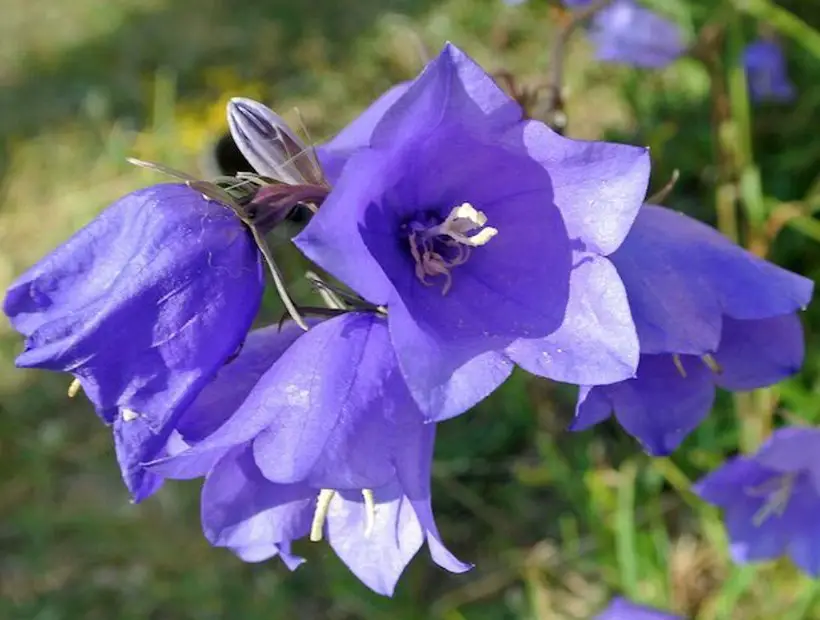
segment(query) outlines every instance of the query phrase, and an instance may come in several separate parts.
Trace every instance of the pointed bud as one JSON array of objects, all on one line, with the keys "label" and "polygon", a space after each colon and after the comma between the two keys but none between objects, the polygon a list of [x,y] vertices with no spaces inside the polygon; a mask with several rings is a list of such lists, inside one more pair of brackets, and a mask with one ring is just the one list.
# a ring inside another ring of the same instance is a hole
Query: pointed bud
[{"label": "pointed bud", "polygon": [[322,171],[315,159],[313,152],[288,126],[282,118],[261,103],[245,98],[234,98],[229,101],[227,108],[227,116],[232,138],[243,155],[259,174],[291,185],[312,184],[319,185],[324,184]]}]

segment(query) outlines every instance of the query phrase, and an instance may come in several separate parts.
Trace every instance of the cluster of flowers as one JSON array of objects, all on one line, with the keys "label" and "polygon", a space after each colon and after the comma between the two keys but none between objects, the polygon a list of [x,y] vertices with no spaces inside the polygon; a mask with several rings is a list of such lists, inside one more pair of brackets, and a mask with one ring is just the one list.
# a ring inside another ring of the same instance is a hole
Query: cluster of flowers
[{"label": "cluster of flowers", "polygon": [[[26,342],[18,366],[70,373],[112,431],[123,477],[136,502],[146,499],[168,479],[202,478],[202,526],[209,541],[255,563],[278,555],[291,570],[302,562],[290,549],[295,539],[326,540],[352,571],[371,589],[389,596],[405,566],[425,542],[435,563],[454,573],[470,569],[442,544],[431,507],[430,473],[436,424],[467,411],[501,385],[517,365],[533,375],[580,386],[574,429],[585,429],[613,415],[653,455],[669,454],[708,413],[717,388],[745,390],[771,385],[799,370],[804,346],[797,312],[809,303],[813,283],[752,255],[700,222],[661,206],[643,204],[651,166],[646,148],[567,139],[532,119],[472,60],[451,44],[413,81],[393,87],[331,141],[311,151],[272,112],[253,100],[233,99],[227,111],[233,138],[255,170],[238,178],[155,185],[124,197],[18,279],[7,292],[3,309]],[[820,443],[815,431],[798,431],[754,458],[743,457],[704,481],[700,491],[707,500],[725,504],[739,558],[767,557],[782,551],[789,537],[805,537],[788,548],[802,566],[820,543],[812,531],[777,529],[776,522],[820,503],[809,449],[792,450],[789,442]],[[264,237],[297,205],[310,204],[313,217],[292,243],[318,267],[346,286],[320,284],[329,307],[311,310],[288,303],[293,321],[251,330],[262,299],[267,263],[288,302]]]},{"label": "cluster of flowers", "polygon": [[[588,36],[595,49],[596,58],[601,61],[624,64],[647,68],[660,68],[668,65],[686,54],[688,49],[686,32],[674,21],[642,6],[634,0],[562,0],[565,5],[589,18]],[[795,89],[787,75],[785,58],[779,44],[773,39],[759,39],[746,48],[743,59],[751,96],[756,101],[792,101],[795,96]],[[504,0],[509,5],[523,4],[527,0]]]}]

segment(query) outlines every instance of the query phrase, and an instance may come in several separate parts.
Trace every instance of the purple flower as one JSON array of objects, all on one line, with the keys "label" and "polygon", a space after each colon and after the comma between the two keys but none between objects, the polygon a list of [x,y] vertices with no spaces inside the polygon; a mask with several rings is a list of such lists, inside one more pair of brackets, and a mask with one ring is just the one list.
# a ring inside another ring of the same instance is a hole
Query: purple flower
[{"label": "purple flower", "polygon": [[[180,423],[190,447],[147,465],[154,475],[173,478],[206,477],[201,503],[204,533],[214,545],[228,547],[246,561],[261,561],[278,553],[293,568],[300,561],[289,553],[291,541],[307,536],[316,541],[326,536],[337,554],[366,585],[383,594],[391,594],[401,572],[426,540],[434,561],[454,573],[470,569],[443,547],[433,518],[430,495],[430,473],[435,427],[425,423],[400,375],[384,319],[373,314],[348,313],[318,324],[294,341],[292,334],[279,334],[274,327],[252,333],[247,346],[227,368],[244,379],[241,387],[224,381],[208,395],[204,393]],[[280,353],[271,364],[270,349]],[[186,424],[201,423],[196,433]],[[231,402],[223,402],[226,389]]]},{"label": "purple flower", "polygon": [[[7,291],[3,309],[16,329],[26,337],[25,351],[17,358],[17,366],[72,373],[103,419],[113,423],[121,462],[129,461],[127,444],[138,444],[145,454],[160,452],[174,421],[243,342],[260,303],[264,283],[259,253],[246,227],[229,207],[203,197],[200,193],[182,184],[164,184],[134,192],[116,202],[60,247],[22,275]],[[130,464],[123,469],[127,484],[135,495],[142,495],[140,476],[132,477]],[[128,432],[121,429],[123,419],[138,420]]]},{"label": "purple flower", "polygon": [[[596,48],[596,57],[601,61],[627,64],[639,67],[657,68],[664,67],[678,58],[685,52],[686,46],[683,31],[672,21],[650,10],[641,7],[632,0],[615,0],[594,15],[589,32],[589,36]],[[580,1],[574,4],[580,6]]]},{"label": "purple flower", "polygon": [[638,439],[651,455],[669,454],[707,415],[714,399],[715,385],[729,390],[749,390],[773,384],[797,372],[802,363],[804,348],[801,326],[795,312],[809,304],[813,286],[811,281],[764,261],[738,247],[709,226],[665,208],[648,205],[642,209],[628,238],[611,257],[625,284],[641,347],[641,358],[636,378],[606,386],[582,386],[572,428],[580,431],[604,420],[613,412],[623,427]]},{"label": "purple flower", "polygon": [[616,597],[605,610],[595,616],[593,620],[683,620],[680,616],[670,614],[656,609],[641,605],[636,604],[622,597]]},{"label": "purple flower", "polygon": [[780,47],[775,41],[761,39],[749,45],[744,52],[744,63],[747,74],[747,79],[752,98],[757,102],[769,100],[784,102],[792,101],[796,97],[795,87],[789,79],[787,73],[786,60]]},{"label": "purple flower", "polygon": [[512,370],[508,358],[534,372],[560,380],[597,376],[602,384],[632,376],[637,359],[637,343],[620,280],[605,256],[615,250],[627,233],[646,189],[649,163],[646,150],[614,144],[577,142],[560,137],[540,122],[522,120],[522,110],[473,61],[450,44],[413,83],[389,91],[338,137],[318,151],[334,189],[295,244],[309,257],[374,304],[387,307],[390,336],[402,374],[412,394],[427,418],[441,420],[458,414],[486,397]]},{"label": "purple flower", "polygon": [[820,530],[817,519],[820,502],[820,430],[794,427],[776,430],[755,455],[736,457],[702,479],[695,485],[694,490],[702,499],[724,509],[724,517],[731,543],[730,552],[736,562],[744,563],[772,559],[787,553],[799,568],[814,577],[820,576]]}]

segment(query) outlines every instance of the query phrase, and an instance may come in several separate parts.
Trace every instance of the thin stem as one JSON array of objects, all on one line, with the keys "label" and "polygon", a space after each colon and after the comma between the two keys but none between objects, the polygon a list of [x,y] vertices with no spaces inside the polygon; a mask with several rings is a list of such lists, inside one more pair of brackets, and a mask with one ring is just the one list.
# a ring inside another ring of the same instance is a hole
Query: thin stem
[{"label": "thin stem", "polygon": [[595,14],[609,4],[613,0],[599,0],[582,9],[572,13],[570,19],[558,32],[552,47],[550,58],[550,63],[545,87],[546,91],[545,121],[561,134],[565,128],[567,120],[563,112],[564,104],[562,96],[562,92],[564,73],[564,64],[566,48],[575,30]]},{"label": "thin stem", "polygon": [[276,264],[272,254],[268,246],[266,241],[255,226],[249,224],[252,235],[269,268],[278,294],[292,320],[303,330],[307,331],[308,327],[289,295],[281,272]]}]

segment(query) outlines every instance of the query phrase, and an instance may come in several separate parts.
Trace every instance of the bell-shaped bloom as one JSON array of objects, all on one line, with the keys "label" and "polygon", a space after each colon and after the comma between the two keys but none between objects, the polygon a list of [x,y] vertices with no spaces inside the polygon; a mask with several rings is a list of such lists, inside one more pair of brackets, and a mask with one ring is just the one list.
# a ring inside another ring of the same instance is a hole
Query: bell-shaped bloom
[{"label": "bell-shaped bloom", "polygon": [[810,303],[813,282],[759,258],[737,246],[709,226],[668,209],[649,205],[642,209],[625,243],[610,257],[625,284],[642,351],[636,378],[610,385],[581,387],[573,430],[582,430],[602,421],[613,412],[623,427],[639,440],[648,453],[655,455],[670,454],[711,410],[716,386],[737,392],[772,385],[797,372],[802,364],[804,349],[802,329],[795,312]]},{"label": "bell-shaped bloom", "polygon": [[789,427],[775,431],[755,455],[735,457],[703,478],[695,485],[694,490],[702,499],[723,509],[725,522],[729,537],[731,557],[737,562],[743,563],[774,559],[787,554],[799,568],[814,577],[820,576],[820,524],[816,516],[820,510],[820,430],[812,428]]},{"label": "bell-shaped bloom", "polygon": [[[541,123],[523,119],[521,110],[479,66],[451,44],[411,83],[389,91],[335,139],[318,151],[334,189],[295,243],[309,257],[375,305],[387,307],[390,336],[402,374],[414,398],[428,419],[445,419],[461,413],[485,397],[510,374],[512,360],[534,372],[559,379],[597,376],[601,384],[632,376],[637,362],[637,342],[620,280],[605,256],[616,249],[627,233],[646,190],[649,162],[645,149],[612,144],[580,142],[562,138]],[[600,325],[615,331],[599,342]]]},{"label": "bell-shaped bloom", "polygon": [[130,419],[139,418],[147,433],[157,435],[155,449],[165,443],[165,429],[196,396],[243,343],[260,303],[264,285],[261,256],[247,228],[229,207],[214,201],[183,184],[162,184],[131,193],[110,206],[78,233],[18,278],[8,289],[3,308],[15,329],[26,337],[25,350],[17,359],[17,366],[72,373],[103,419],[112,423],[121,414]]},{"label": "bell-shaped bloom", "polygon": [[646,606],[636,604],[622,597],[616,597],[607,608],[595,616],[593,620],[683,620],[681,616],[674,615],[669,613]]},{"label": "bell-shaped bloom", "polygon": [[[249,562],[279,555],[293,568],[300,561],[289,553],[291,541],[308,536],[314,541],[326,537],[338,555],[363,582],[380,593],[390,595],[402,571],[426,540],[434,561],[454,573],[470,569],[442,546],[433,517],[430,494],[430,475],[435,427],[424,422],[399,372],[385,320],[373,314],[347,313],[316,325],[296,339],[271,327],[251,333],[249,344],[226,369],[242,377],[242,386],[224,382],[206,393],[182,417],[179,433],[189,446],[147,466],[154,476],[172,478],[207,477],[201,502],[204,533],[214,545],[228,547]],[[272,364],[270,350],[278,353]]]},{"label": "bell-shaped bloom", "polygon": [[796,95],[795,87],[788,77],[786,62],[782,49],[775,41],[761,39],[747,46],[743,59],[746,71],[748,85],[753,100],[758,102],[765,101],[773,101],[788,102],[793,100]]},{"label": "bell-shaped bloom", "polygon": [[589,37],[594,44],[596,57],[601,61],[626,64],[639,67],[654,68],[664,67],[684,54],[686,47],[684,33],[676,23],[648,9],[641,7],[633,0],[614,0],[594,15],[589,30]]}]

